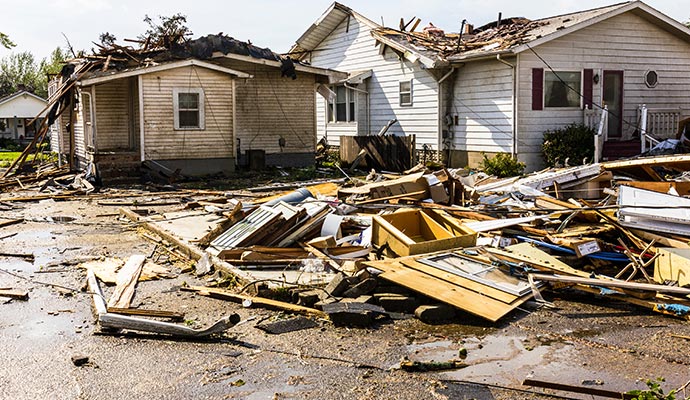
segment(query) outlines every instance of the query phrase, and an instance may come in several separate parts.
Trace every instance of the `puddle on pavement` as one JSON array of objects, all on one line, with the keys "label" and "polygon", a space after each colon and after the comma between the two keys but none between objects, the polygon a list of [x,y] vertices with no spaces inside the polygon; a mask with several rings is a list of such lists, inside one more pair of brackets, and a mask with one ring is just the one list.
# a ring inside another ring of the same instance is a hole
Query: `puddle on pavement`
[{"label": "puddle on pavement", "polygon": [[613,374],[608,374],[588,369],[586,364],[578,363],[575,348],[571,344],[524,336],[510,336],[497,333],[478,337],[466,337],[461,341],[444,340],[408,345],[409,359],[416,361],[433,361],[440,362],[460,359],[459,350],[465,347],[468,356],[462,361],[469,365],[465,368],[440,373],[443,379],[519,387],[524,379],[529,378],[537,380],[565,383],[580,386],[584,381],[604,383],[595,387],[610,390],[620,390],[620,377]]}]

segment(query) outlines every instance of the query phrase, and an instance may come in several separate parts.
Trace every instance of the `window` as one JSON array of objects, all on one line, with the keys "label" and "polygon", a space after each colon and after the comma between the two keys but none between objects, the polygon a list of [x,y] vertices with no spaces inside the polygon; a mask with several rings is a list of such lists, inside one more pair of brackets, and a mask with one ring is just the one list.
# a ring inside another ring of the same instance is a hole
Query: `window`
[{"label": "window", "polygon": [[658,75],[655,71],[651,70],[645,73],[645,78],[644,76],[645,83],[647,87],[652,88],[656,87],[658,83]]},{"label": "window", "polygon": [[174,129],[179,130],[185,130],[204,129],[205,125],[204,110],[204,93],[202,89],[198,88],[189,88],[185,89],[173,89],[174,115]]},{"label": "window", "polygon": [[579,93],[581,93],[581,72],[563,71],[554,72],[548,71],[544,71],[544,107],[549,107],[553,108],[558,107],[577,108],[581,108],[581,97]]},{"label": "window", "polygon": [[356,121],[356,113],[355,100],[356,96],[354,90],[343,85],[340,85],[332,88],[336,95],[334,100],[329,102],[328,113],[328,120],[331,122],[351,122]]},{"label": "window", "polygon": [[400,106],[410,106],[413,104],[412,99],[412,80],[407,81],[403,81],[399,83],[399,102]]}]

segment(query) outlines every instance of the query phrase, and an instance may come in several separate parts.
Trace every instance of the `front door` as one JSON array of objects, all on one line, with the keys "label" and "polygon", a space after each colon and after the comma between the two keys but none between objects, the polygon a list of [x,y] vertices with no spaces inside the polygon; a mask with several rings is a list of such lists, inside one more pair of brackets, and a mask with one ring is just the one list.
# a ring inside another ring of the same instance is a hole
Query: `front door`
[{"label": "front door", "polygon": [[607,106],[609,111],[608,122],[608,137],[620,138],[622,135],[623,111],[623,71],[603,71],[603,105]]}]

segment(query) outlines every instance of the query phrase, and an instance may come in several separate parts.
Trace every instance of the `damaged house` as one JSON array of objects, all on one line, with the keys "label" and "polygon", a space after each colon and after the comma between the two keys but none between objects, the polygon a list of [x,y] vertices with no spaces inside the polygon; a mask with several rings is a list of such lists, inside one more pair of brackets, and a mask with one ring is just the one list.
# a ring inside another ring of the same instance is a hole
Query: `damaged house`
[{"label": "damaged house", "polygon": [[529,171],[542,168],[541,148],[544,132],[576,122],[598,127],[604,106],[608,111],[604,132],[604,155],[638,154],[644,145],[675,136],[679,121],[690,114],[690,29],[640,1],[635,1],[532,21],[524,18],[499,19],[476,29],[463,23],[462,34],[448,34],[432,25],[416,32],[419,22],[403,24],[399,29],[384,28],[343,5],[335,2],[298,40],[290,53],[312,65],[349,72],[349,78],[332,87],[337,95],[334,101],[317,98],[317,135],[326,135],[332,144],[338,144],[340,136],[373,135],[391,119],[399,121],[388,131],[398,135],[416,135],[418,150],[424,147],[439,151],[451,166],[477,166],[483,154],[510,153],[527,163]]},{"label": "damaged house", "polygon": [[[86,59],[74,69],[79,102],[73,113],[63,112],[53,129],[51,148],[75,162],[80,170],[93,161],[104,175],[127,175],[145,161],[154,162],[159,169],[178,170],[187,176],[233,171],[237,165],[264,165],[303,166],[313,164],[316,139],[314,123],[314,96],[317,85],[340,79],[346,74],[292,62],[271,51],[221,35],[211,35],[166,48],[136,50],[117,46],[111,49],[102,49],[100,55]],[[50,89],[54,92],[58,84],[56,80]]]}]

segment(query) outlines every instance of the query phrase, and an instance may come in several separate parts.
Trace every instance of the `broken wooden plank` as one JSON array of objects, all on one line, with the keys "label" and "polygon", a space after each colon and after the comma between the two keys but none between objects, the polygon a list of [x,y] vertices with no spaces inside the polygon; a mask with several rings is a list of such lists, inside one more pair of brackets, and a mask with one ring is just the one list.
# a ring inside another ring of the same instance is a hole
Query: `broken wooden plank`
[{"label": "broken wooden plank", "polygon": [[258,306],[270,309],[292,312],[294,313],[310,315],[322,318],[327,318],[327,316],[324,312],[314,309],[280,301],[260,297],[238,294],[222,289],[199,286],[193,286],[189,288],[183,288],[183,290],[187,290],[197,292],[198,294],[224,300],[229,300],[234,302],[241,303],[248,301]]},{"label": "broken wooden plank", "polygon": [[29,299],[29,295],[27,291],[22,290],[6,289],[0,289],[0,297],[4,297],[14,299],[20,300],[24,300],[25,301]]},{"label": "broken wooden plank", "polygon": [[184,320],[185,314],[178,312],[162,310],[155,310],[141,309],[129,308],[107,307],[107,312],[111,313],[127,315],[142,316],[163,318],[167,318],[180,321]]},{"label": "broken wooden plank", "polygon": [[[197,247],[187,243],[149,221],[130,210],[119,208],[120,214],[125,216],[131,220],[137,223],[144,228],[156,234],[162,238],[173,244],[185,254],[189,259],[197,260],[207,253],[201,249]],[[210,256],[210,260],[214,268],[222,270],[234,276],[239,284],[246,284],[255,280],[251,275],[221,260],[214,256]]]},{"label": "broken wooden plank", "polygon": [[199,338],[222,332],[232,327],[240,321],[240,316],[235,314],[222,318],[208,328],[200,330],[196,330],[185,326],[164,322],[108,313],[106,302],[99,284],[92,270],[87,270],[87,279],[89,290],[92,294],[94,305],[95,306],[100,326],[104,328],[115,329],[122,329],[184,337],[188,337]]},{"label": "broken wooden plank", "polygon": [[108,307],[125,308],[129,308],[132,299],[134,294],[135,288],[142,270],[143,265],[146,260],[146,256],[137,254],[131,256],[117,274],[116,287],[113,294],[109,300]]},{"label": "broken wooden plank", "polygon": [[620,280],[588,278],[568,276],[533,273],[528,273],[536,280],[579,284],[584,285],[619,288],[623,289],[634,290],[649,291],[687,296],[690,295],[690,289],[673,286],[660,285],[625,281]]}]

